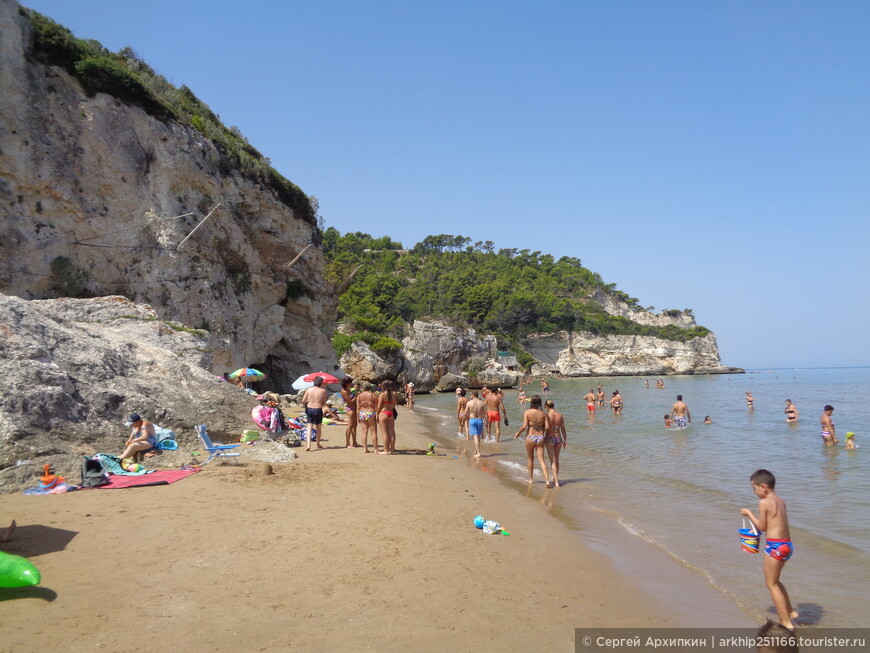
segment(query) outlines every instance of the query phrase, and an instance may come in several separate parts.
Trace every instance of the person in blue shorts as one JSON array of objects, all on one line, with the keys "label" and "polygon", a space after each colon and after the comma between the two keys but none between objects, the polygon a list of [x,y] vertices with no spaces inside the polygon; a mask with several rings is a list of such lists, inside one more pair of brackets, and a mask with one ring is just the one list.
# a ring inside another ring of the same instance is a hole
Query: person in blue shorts
[{"label": "person in blue shorts", "polygon": [[484,425],[484,419],[486,416],[486,405],[479,397],[478,391],[474,390],[471,397],[466,406],[466,413],[468,417],[468,429],[469,435],[473,437],[475,451],[474,458],[480,458],[480,440],[483,433]]}]

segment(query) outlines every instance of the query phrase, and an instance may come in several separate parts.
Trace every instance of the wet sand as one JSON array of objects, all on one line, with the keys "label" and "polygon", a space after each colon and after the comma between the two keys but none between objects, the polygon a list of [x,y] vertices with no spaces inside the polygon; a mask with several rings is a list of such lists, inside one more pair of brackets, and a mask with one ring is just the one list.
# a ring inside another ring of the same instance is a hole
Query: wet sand
[{"label": "wet sand", "polygon": [[[336,650],[485,651],[574,650],[574,627],[658,627],[703,625],[661,596],[656,597],[531,500],[471,467],[454,452],[440,456],[401,454],[389,457],[344,449],[344,426],[324,427],[326,450],[300,453],[297,462],[273,466],[275,474],[261,475],[261,463],[227,464],[212,462],[201,472],[173,485],[119,490],[89,490],[54,496],[0,495],[0,519],[20,524],[11,542],[0,545],[0,550],[29,557],[43,573],[40,588],[0,589],[0,651],[88,650],[131,651],[323,651]],[[423,449],[430,440],[421,418],[402,410],[397,424],[398,450]],[[487,535],[471,525],[476,514],[499,521],[511,536]]]}]

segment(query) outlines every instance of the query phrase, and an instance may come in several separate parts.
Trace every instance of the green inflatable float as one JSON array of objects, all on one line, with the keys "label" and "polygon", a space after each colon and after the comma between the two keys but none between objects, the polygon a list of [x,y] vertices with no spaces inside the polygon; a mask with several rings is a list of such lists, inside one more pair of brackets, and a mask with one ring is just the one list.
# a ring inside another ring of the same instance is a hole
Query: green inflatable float
[{"label": "green inflatable float", "polygon": [[16,588],[39,585],[41,579],[40,572],[30,561],[23,557],[0,552],[0,587],[5,588]]}]

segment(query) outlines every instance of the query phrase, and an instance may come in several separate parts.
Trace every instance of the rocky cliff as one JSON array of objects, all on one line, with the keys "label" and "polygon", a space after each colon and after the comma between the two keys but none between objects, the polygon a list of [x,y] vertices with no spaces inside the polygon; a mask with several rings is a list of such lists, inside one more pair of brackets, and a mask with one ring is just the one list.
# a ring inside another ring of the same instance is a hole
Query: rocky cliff
[{"label": "rocky cliff", "polygon": [[50,463],[74,481],[78,481],[81,456],[102,452],[118,454],[129,431],[121,424],[132,411],[175,431],[186,450],[199,449],[193,427],[204,422],[215,439],[238,437],[240,430],[250,427],[249,414],[256,401],[233,385],[221,381],[203,368],[208,366],[208,335],[159,318],[155,311],[118,296],[84,299],[25,300],[0,294],[0,355],[5,371],[0,377],[0,492],[33,485],[43,464]]},{"label": "rocky cliff", "polygon": [[683,342],[648,336],[618,335],[597,335],[580,332],[533,335],[524,342],[525,349],[539,361],[533,368],[532,372],[539,375],[554,374],[571,377],[576,376],[660,375],[683,374],[740,373],[742,369],[722,366],[714,334]]},{"label": "rocky cliff", "polygon": [[[31,52],[31,26],[13,0],[0,0],[0,252],[0,292],[27,298],[118,295],[152,306],[158,317],[209,331],[205,341],[211,371],[220,372],[248,365],[264,368],[277,387],[286,388],[299,374],[315,369],[334,370],[336,358],[328,337],[336,318],[335,292],[322,276],[323,262],[316,225],[294,213],[273,191],[231,170],[216,145],[190,126],[158,119],[103,92],[90,97],[65,69],[36,62]],[[288,270],[288,263],[310,243],[315,244]],[[185,242],[186,238],[216,205],[217,209]]]}]

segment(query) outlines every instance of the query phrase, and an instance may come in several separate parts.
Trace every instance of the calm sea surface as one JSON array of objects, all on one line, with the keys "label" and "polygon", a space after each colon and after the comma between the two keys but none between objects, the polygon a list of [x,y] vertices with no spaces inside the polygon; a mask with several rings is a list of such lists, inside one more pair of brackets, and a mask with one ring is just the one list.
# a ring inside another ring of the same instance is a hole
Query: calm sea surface
[{"label": "calm sea surface", "polygon": [[[655,389],[655,377],[594,378],[550,381],[550,397],[566,418],[570,445],[561,456],[561,489],[545,490],[537,464],[535,495],[569,526],[582,531],[580,514],[590,511],[605,515],[634,537],[662,551],[754,617],[767,618],[771,603],[761,579],[761,555],[741,553],[737,531],[741,526],[740,507],[758,508],[748,478],[758,468],[770,469],[777,478],[776,492],[787,502],[795,553],[784,569],[782,579],[805,624],[833,627],[866,625],[866,616],[861,609],[870,599],[870,368],[752,370],[744,375],[665,377],[665,389]],[[500,444],[484,444],[481,468],[498,474],[506,484],[527,493],[525,452],[520,441],[510,440],[522,421],[515,390],[507,392],[506,403],[511,423]],[[454,395],[418,396],[417,403],[433,417],[441,444],[457,443]],[[614,416],[607,405],[588,417],[582,395],[601,384],[607,397],[618,388],[625,402],[622,416]],[[691,410],[693,422],[686,430],[666,429],[662,419],[680,393]],[[841,446],[823,447],[818,420],[826,403],[835,406],[833,417]],[[797,424],[785,424],[784,399],[791,399],[801,413]],[[859,450],[844,450],[845,432],[854,430]],[[746,409],[745,391],[756,397],[754,411]],[[702,424],[706,414],[712,416],[713,424]]]}]

